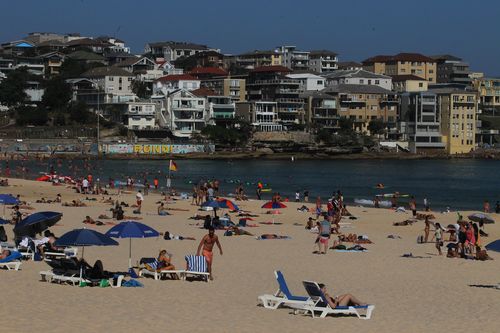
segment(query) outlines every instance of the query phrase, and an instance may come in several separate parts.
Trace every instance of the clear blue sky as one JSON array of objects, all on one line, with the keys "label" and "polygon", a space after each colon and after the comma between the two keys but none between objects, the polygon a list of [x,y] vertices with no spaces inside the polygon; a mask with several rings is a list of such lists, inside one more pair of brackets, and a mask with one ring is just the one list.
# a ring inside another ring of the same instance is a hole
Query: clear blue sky
[{"label": "clear blue sky", "polygon": [[206,44],[220,49],[225,53],[238,53],[255,49],[270,49],[282,44],[295,45],[302,49],[329,49],[339,53],[340,61],[352,60],[359,61],[377,54],[391,54],[403,51],[418,52],[429,55],[447,53],[460,56],[470,63],[473,70],[482,71],[489,75],[500,75],[500,0],[469,1],[465,0],[423,0],[417,1],[395,0],[355,0],[345,1],[323,0],[250,0],[192,0],[188,1],[160,0],[133,1],[129,0],[16,0],[3,3],[0,13],[0,42],[18,39],[31,31],[79,32],[83,35],[115,35],[128,43],[134,52],[141,52],[146,42],[168,40],[189,41]]}]

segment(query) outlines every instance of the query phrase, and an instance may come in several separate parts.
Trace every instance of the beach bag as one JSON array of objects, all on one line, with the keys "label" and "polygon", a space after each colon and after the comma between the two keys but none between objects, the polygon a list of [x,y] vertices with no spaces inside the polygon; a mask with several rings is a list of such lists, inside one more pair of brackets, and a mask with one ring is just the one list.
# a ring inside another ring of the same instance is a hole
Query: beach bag
[{"label": "beach bag", "polygon": [[417,237],[417,243],[419,244],[423,244],[424,242],[424,237],[425,236],[421,235]]},{"label": "beach bag", "polygon": [[99,287],[103,288],[111,286],[110,285],[110,284],[108,280],[106,279],[102,279],[99,284]]},{"label": "beach bag", "polygon": [[232,236],[233,234],[234,233],[230,230],[226,230],[224,233],[224,236]]},{"label": "beach bag", "polygon": [[122,285],[122,287],[144,287],[144,285],[138,281],[134,279],[131,279],[131,280],[123,282]]}]

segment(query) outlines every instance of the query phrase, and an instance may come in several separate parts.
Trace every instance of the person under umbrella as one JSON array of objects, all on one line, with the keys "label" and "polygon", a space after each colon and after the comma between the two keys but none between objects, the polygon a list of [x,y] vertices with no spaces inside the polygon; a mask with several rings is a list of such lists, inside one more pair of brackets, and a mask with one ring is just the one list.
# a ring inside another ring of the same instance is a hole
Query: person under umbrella
[{"label": "person under umbrella", "polygon": [[273,221],[272,220],[273,225],[275,223],[274,218],[275,210],[278,210],[282,208],[287,208],[287,206],[282,203],[278,201],[268,201],[270,202],[266,202],[261,208],[270,209],[272,209]]},{"label": "person under umbrella", "polygon": [[2,218],[5,219],[5,206],[8,205],[15,205],[19,204],[19,200],[15,197],[9,194],[0,194],[0,204],[4,205],[3,206],[3,214]]}]

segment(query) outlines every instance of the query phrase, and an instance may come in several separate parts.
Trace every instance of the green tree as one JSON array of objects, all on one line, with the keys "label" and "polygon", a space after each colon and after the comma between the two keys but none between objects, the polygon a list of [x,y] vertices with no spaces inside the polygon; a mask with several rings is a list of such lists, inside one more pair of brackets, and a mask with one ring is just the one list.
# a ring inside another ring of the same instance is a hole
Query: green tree
[{"label": "green tree", "polygon": [[79,101],[77,102],[71,103],[69,111],[70,115],[70,119],[74,122],[80,124],[87,124],[92,121],[93,114],[89,111],[87,106],[86,103],[82,102],[83,101]]},{"label": "green tree", "polygon": [[237,129],[235,128],[227,128],[222,126],[212,125],[208,125],[202,129],[201,134],[208,138],[210,140],[218,143],[224,145],[236,146],[240,146],[246,144],[249,138],[248,131],[244,128],[241,127]]},{"label": "green tree", "polygon": [[372,135],[376,134],[377,135],[384,134],[386,131],[386,127],[387,127],[386,123],[384,123],[382,119],[375,119],[377,120],[372,120],[368,125],[367,129],[369,130]]},{"label": "green tree", "polygon": [[26,68],[22,66],[22,68],[11,71],[7,76],[0,84],[0,103],[10,108],[19,106],[25,103],[28,97],[25,91],[29,77],[30,76]]},{"label": "green tree", "polygon": [[338,122],[339,126],[339,132],[345,134],[350,134],[354,132],[353,128],[354,122],[352,119],[348,118],[340,118]]},{"label": "green tree", "polygon": [[142,81],[136,80],[134,80],[132,84],[132,92],[140,98],[148,98],[151,96],[151,92],[147,83]]},{"label": "green tree", "polygon": [[31,106],[21,106],[16,109],[16,124],[19,126],[31,125],[38,126],[42,126],[46,124],[48,120],[48,114],[46,110],[42,108],[38,108]]},{"label": "green tree", "polygon": [[57,76],[47,81],[45,85],[45,90],[44,94],[42,98],[41,105],[46,108],[50,111],[58,110],[62,110],[66,109],[71,99],[72,95],[71,87],[65,81],[62,77]]},{"label": "green tree", "polygon": [[105,65],[99,62],[91,63],[87,64],[71,58],[66,58],[62,64],[60,70],[60,76],[64,79],[81,77],[83,73],[93,68],[101,67]]}]

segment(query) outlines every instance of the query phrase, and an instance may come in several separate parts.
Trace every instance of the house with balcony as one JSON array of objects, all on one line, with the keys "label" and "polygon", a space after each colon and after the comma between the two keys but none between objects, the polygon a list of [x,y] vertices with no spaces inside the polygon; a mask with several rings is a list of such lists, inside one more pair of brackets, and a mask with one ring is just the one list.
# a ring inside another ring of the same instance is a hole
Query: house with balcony
[{"label": "house with balcony", "polygon": [[[228,61],[233,63],[237,67],[249,69],[249,70],[264,66],[277,66],[282,65],[282,55],[274,50],[255,50],[253,51],[247,52],[236,56],[232,59],[228,58]],[[226,64],[226,67],[232,67]]]},{"label": "house with balcony", "polygon": [[278,110],[278,103],[270,101],[248,101],[236,103],[236,117],[243,120],[250,122],[255,129],[260,132],[276,132],[283,131],[284,128],[279,119]]},{"label": "house with balcony", "polygon": [[447,55],[441,55],[431,56],[431,58],[435,60],[437,65],[437,76],[436,83],[450,83],[461,84],[465,86],[471,85],[472,80],[469,74],[471,74],[470,68],[468,63],[464,62],[461,58],[445,54]]},{"label": "house with balcony", "polygon": [[498,111],[500,108],[500,78],[483,77],[474,80],[473,85],[474,89],[478,92],[479,97],[479,101],[482,107],[483,111],[490,113],[492,110]]},{"label": "house with balcony", "polygon": [[334,71],[338,69],[338,62],[337,53],[327,50],[312,50],[309,54],[309,69],[317,73],[326,73]]},{"label": "house with balcony", "polygon": [[231,127],[235,121],[236,105],[234,101],[228,96],[219,95],[214,91],[203,87],[191,92],[198,97],[202,97],[206,99],[206,111],[210,124],[215,124],[219,126],[227,127]]},{"label": "house with balcony", "polygon": [[214,91],[217,95],[226,96],[230,97],[233,102],[242,102],[246,100],[246,80],[240,76],[222,76],[218,77],[215,77],[203,79],[202,78],[200,86]]},{"label": "house with balcony", "polygon": [[436,60],[418,53],[400,53],[395,55],[380,55],[366,59],[362,62],[364,69],[378,74],[389,75],[416,75],[426,80],[430,83],[436,83],[437,75],[437,71]]},{"label": "house with balcony", "polygon": [[154,58],[162,58],[167,61],[174,62],[178,59],[184,57],[189,57],[201,52],[213,51],[220,52],[220,50],[208,47],[209,46],[186,42],[167,41],[165,42],[154,42],[146,44],[144,52]]},{"label": "house with balcony", "polygon": [[283,66],[263,66],[250,71],[247,84],[247,99],[250,101],[258,101],[277,102],[278,116],[283,125],[304,123],[304,102],[299,96],[300,81],[286,77],[286,75],[290,74],[291,70]]},{"label": "house with balcony", "polygon": [[324,128],[333,131],[338,130],[338,122],[340,118],[337,105],[338,107],[337,99],[332,95],[317,91],[305,91],[299,96],[305,100],[305,108],[306,124],[311,128],[318,130]]},{"label": "house with balcony", "polygon": [[409,141],[409,148],[412,153],[416,153],[434,151],[445,151],[446,147],[446,143],[441,132],[441,115],[438,101],[438,97],[435,93],[423,91],[424,92],[406,92],[401,95],[400,118],[398,125],[403,140]]},{"label": "house with balcony", "polygon": [[179,137],[188,138],[192,137],[195,133],[199,133],[206,125],[209,119],[206,107],[206,99],[202,97],[197,96],[187,89],[182,88],[180,89],[169,93],[166,97],[166,117],[169,124],[169,127],[175,137]]},{"label": "house with balcony", "polygon": [[375,85],[345,84],[337,84],[326,87],[322,92],[336,97],[339,116],[343,118],[348,118],[352,120],[354,124],[354,129],[359,132],[368,132],[368,124],[374,120],[380,120],[387,124],[387,130],[390,135],[396,135],[396,125],[398,113],[399,99],[396,93]]},{"label": "house with balcony", "polygon": [[156,105],[158,104],[148,101],[137,101],[127,103],[127,109],[124,114],[124,118],[123,122],[128,129],[135,130],[152,130],[158,128],[156,120]]},{"label": "house with balcony", "polygon": [[171,92],[176,91],[182,89],[189,91],[195,90],[200,88],[200,80],[191,75],[187,74],[181,74],[177,75],[169,75],[163,76],[159,78],[153,82],[153,95],[167,95]]},{"label": "house with balcony", "polygon": [[357,70],[338,70],[330,73],[322,74],[326,81],[326,86],[341,84],[358,85],[372,85],[380,87],[387,90],[392,90],[392,78],[389,76],[378,74],[361,69]]},{"label": "house with balcony", "polygon": [[146,57],[133,57],[119,63],[115,65],[115,66],[123,69],[135,75],[136,79],[140,81],[145,82],[151,83],[151,90],[152,88],[152,82],[164,76],[163,71],[159,69],[156,63],[150,59]]},{"label": "house with balcony", "polygon": [[310,65],[309,61],[310,61],[310,51],[302,51],[298,50],[296,46],[288,46],[280,46],[275,49],[275,52],[281,54],[282,61],[282,65],[292,70],[308,70]]},{"label": "house with balcony", "polygon": [[43,62],[45,66],[44,72],[46,76],[46,77],[50,77],[55,76],[60,74],[60,69],[64,60],[66,56],[66,55],[62,53],[57,51],[55,51],[37,56],[37,58],[42,59]]}]

